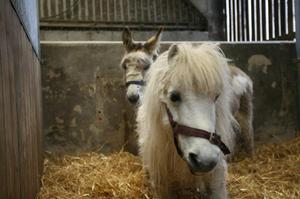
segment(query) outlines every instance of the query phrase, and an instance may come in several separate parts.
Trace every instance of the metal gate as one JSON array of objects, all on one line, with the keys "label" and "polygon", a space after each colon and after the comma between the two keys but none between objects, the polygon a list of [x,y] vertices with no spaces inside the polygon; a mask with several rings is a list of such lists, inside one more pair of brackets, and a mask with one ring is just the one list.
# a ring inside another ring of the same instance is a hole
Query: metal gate
[{"label": "metal gate", "polygon": [[254,41],[277,40],[293,40],[295,37],[295,0],[226,0],[226,25],[227,41]]},{"label": "metal gate", "polygon": [[41,27],[65,27],[88,28],[101,28],[103,29],[122,28],[126,25],[132,28],[146,29],[153,28],[157,28],[158,25],[162,25],[167,29],[203,30],[207,30],[207,20],[196,8],[187,1],[183,0],[40,0],[40,23]]}]

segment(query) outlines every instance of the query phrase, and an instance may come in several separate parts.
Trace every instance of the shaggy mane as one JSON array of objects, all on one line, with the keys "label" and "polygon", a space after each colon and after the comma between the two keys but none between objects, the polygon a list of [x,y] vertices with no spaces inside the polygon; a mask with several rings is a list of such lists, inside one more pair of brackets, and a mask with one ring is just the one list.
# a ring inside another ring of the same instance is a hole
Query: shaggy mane
[{"label": "shaggy mane", "polygon": [[[232,91],[229,79],[230,75],[227,61],[219,47],[213,44],[204,44],[197,46],[183,43],[177,45],[178,49],[174,56],[170,56],[172,47],[158,57],[156,61],[152,64],[146,77],[147,85],[145,89],[142,105],[138,108],[137,121],[139,137],[140,152],[144,165],[148,170],[152,180],[157,186],[166,187],[163,185],[173,182],[175,178],[181,184],[189,186],[200,186],[199,184],[195,184],[197,177],[193,176],[186,178],[191,175],[186,164],[178,155],[173,140],[173,135],[167,118],[164,104],[160,99],[168,87],[175,84],[185,89],[193,89],[198,92],[209,94],[220,94],[216,107],[216,130],[221,137],[223,141],[233,153],[235,142],[235,136],[231,124],[235,120],[230,109],[230,99],[232,96]],[[167,192],[167,190],[162,189],[158,192]]]},{"label": "shaggy mane", "polygon": [[182,44],[177,46],[178,52],[174,57],[170,58],[169,62],[169,71],[165,76],[166,81],[171,81],[172,85],[180,87],[184,89],[192,89],[196,92],[211,95],[215,95],[220,93],[223,89],[224,80],[223,76],[227,73],[224,65],[226,65],[227,61],[222,52],[220,48],[216,45],[208,44],[204,44],[200,46],[194,46],[190,44]]}]

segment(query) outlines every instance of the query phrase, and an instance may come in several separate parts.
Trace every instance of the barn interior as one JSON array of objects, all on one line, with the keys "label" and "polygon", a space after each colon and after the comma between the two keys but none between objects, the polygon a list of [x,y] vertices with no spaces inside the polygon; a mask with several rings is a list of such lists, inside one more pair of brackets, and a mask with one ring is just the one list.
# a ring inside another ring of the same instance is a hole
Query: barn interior
[{"label": "barn interior", "polygon": [[[37,198],[42,199],[61,198],[154,198],[148,177],[138,154],[136,126],[136,107],[130,104],[125,96],[126,88],[120,63],[125,51],[122,41],[122,33],[125,27],[129,27],[136,41],[144,41],[153,35],[160,27],[164,27],[160,52],[166,51],[172,43],[188,42],[197,45],[207,42],[219,43],[227,58],[251,77],[254,91],[254,115],[253,119],[255,151],[254,157],[242,156],[230,161],[227,183],[230,198],[300,198],[300,161],[299,104],[300,10],[300,2],[295,0],[228,0],[224,1],[210,0],[70,0],[0,0],[0,7],[0,141],[0,199]],[[198,198],[194,190],[177,190],[187,198]]]}]

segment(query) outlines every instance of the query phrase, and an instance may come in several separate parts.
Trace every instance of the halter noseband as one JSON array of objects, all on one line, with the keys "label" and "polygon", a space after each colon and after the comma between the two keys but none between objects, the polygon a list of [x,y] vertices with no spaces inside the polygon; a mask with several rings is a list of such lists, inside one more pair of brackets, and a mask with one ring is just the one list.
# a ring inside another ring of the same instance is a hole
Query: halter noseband
[{"label": "halter noseband", "polygon": [[213,144],[219,147],[224,154],[225,155],[230,154],[230,150],[228,148],[222,141],[220,135],[219,135],[216,133],[207,132],[207,131],[186,126],[179,124],[175,121],[174,122],[173,117],[166,104],[166,110],[170,124],[172,128],[173,133],[174,141],[177,151],[180,156],[182,156],[182,153],[179,148],[177,138],[176,140],[176,135],[181,134],[189,136],[191,136],[203,138],[208,140]]},{"label": "halter noseband", "polygon": [[135,80],[131,81],[127,81],[125,84],[126,88],[127,87],[132,84],[143,86],[145,85],[145,84],[144,80]]}]

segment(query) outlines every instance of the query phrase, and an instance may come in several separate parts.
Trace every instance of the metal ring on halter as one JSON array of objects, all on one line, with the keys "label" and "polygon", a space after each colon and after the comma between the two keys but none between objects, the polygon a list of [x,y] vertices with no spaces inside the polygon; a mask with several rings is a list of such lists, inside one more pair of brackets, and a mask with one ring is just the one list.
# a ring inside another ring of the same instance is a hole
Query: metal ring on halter
[{"label": "metal ring on halter", "polygon": [[213,138],[215,133],[210,133],[209,141],[212,142]]}]

